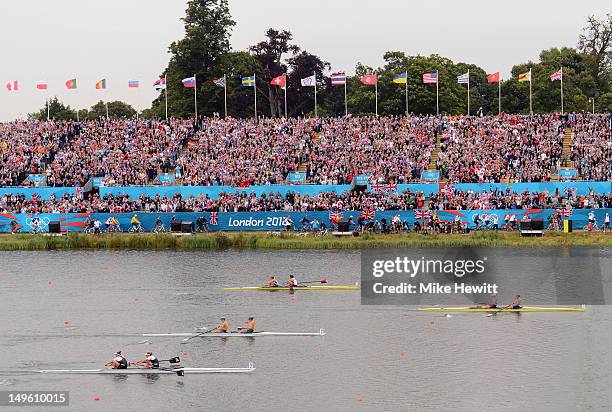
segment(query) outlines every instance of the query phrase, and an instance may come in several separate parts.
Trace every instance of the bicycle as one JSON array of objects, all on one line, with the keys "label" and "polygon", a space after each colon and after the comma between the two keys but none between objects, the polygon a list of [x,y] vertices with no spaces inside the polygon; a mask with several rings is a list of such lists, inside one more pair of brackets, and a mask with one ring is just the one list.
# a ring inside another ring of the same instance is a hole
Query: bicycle
[{"label": "bicycle", "polygon": [[105,233],[121,233],[122,231],[121,227],[117,224],[111,224],[106,228]]},{"label": "bicycle", "polygon": [[601,229],[600,229],[596,221],[592,222],[588,222],[583,228],[584,231],[588,231],[590,232],[599,230],[603,230]]},{"label": "bicycle", "polygon": [[162,222],[161,224],[157,224],[152,231],[154,233],[164,233],[168,231],[163,224]]},{"label": "bicycle", "polygon": [[132,224],[128,231],[130,233],[140,233],[144,232],[144,229],[140,223],[136,224]]}]

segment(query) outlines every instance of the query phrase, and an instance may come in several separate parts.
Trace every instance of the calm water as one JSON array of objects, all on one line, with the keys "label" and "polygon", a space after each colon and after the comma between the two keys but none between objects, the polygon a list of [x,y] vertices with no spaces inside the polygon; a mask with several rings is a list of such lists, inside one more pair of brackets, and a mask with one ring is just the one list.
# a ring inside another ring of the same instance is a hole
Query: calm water
[{"label": "calm water", "polygon": [[[0,374],[0,390],[70,390],[71,410],[254,410],[450,410],[471,411],[475,409],[541,411],[609,410],[612,406],[612,358],[612,308],[608,306],[589,307],[587,313],[504,315],[457,314],[449,318],[416,312],[400,306],[381,307],[361,306],[358,291],[304,293],[222,292],[224,286],[257,285],[270,274],[298,273],[300,280],[327,278],[335,284],[350,284],[360,280],[360,252],[263,251],[181,252],[2,252],[0,295],[0,353],[3,369],[97,368],[111,358],[114,351],[122,349],[129,359],[141,358],[148,349],[164,358],[179,354],[187,366],[215,366],[242,367],[252,360],[258,370],[249,375],[128,376]],[[261,330],[294,331],[317,331],[322,327],[329,333],[323,337],[194,340],[182,345],[179,339],[151,338],[147,345],[139,333],[192,331],[194,326],[212,325],[224,314],[234,327],[253,314]],[[603,254],[610,260],[610,250],[602,250]]]}]

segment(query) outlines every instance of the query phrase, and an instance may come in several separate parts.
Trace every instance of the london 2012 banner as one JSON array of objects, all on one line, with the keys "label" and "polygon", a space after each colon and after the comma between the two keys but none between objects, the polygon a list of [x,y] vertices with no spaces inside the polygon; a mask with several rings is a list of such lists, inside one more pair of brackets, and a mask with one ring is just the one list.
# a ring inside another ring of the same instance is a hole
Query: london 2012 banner
[{"label": "london 2012 banner", "polygon": [[411,229],[417,221],[423,222],[434,218],[442,222],[460,222],[468,228],[482,227],[482,222],[487,222],[492,226],[496,223],[498,228],[502,228],[505,221],[512,219],[517,221],[526,217],[548,220],[550,215],[561,214],[561,218],[572,220],[576,229],[580,229],[588,224],[588,215],[592,211],[599,226],[603,224],[606,214],[612,214],[612,209],[574,209],[561,211],[553,209],[506,209],[504,210],[474,210],[470,211],[446,210],[433,211],[423,210],[397,211],[325,211],[303,212],[219,212],[149,213],[143,212],[112,214],[106,213],[40,214],[22,214],[0,213],[0,232],[31,233],[48,232],[50,222],[59,222],[61,232],[76,232],[83,231],[97,220],[102,231],[106,231],[110,217],[116,218],[122,231],[128,231],[132,226],[134,216],[144,231],[153,231],[158,221],[162,223],[166,229],[170,229],[173,222],[192,222],[194,230],[203,229],[210,231],[270,231],[332,228],[337,221],[348,221],[352,230],[361,224],[376,221],[382,224],[397,221],[406,222]]}]

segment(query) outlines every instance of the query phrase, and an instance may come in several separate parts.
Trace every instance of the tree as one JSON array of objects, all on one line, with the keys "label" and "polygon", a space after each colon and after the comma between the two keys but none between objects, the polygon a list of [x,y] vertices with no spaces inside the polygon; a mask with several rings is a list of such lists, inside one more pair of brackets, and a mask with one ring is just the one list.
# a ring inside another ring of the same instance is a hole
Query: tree
[{"label": "tree", "polygon": [[[222,58],[230,51],[230,31],[235,24],[229,12],[228,0],[188,0],[186,14],[182,20],[185,24],[185,37],[169,45],[169,51],[172,56],[168,66],[161,75],[167,78],[169,112],[171,116],[180,117],[193,117],[195,106],[193,95],[193,90],[182,87],[181,83],[182,79],[196,75],[198,86],[197,100],[199,113],[210,114],[219,107],[209,107],[208,100],[201,92],[201,85],[205,84],[218,74]],[[161,93],[159,97],[153,101],[152,113],[147,112],[147,116],[156,115],[163,118],[165,110],[165,93]]]},{"label": "tree", "polygon": [[271,28],[266,33],[267,39],[249,48],[253,52],[259,64],[259,71],[257,74],[258,82],[258,89],[263,91],[269,103],[269,115],[273,117],[281,116],[284,112],[282,94],[283,92],[280,87],[271,85],[270,82],[273,78],[287,73],[287,65],[282,62],[283,55],[290,52],[294,55],[300,52],[300,47],[290,44],[293,37],[290,31],[283,30],[281,31]]},{"label": "tree", "polygon": [[[112,102],[108,102],[108,114],[110,118],[115,119],[125,119],[134,117],[137,113],[135,109],[130,105],[124,102],[118,101],[114,101]],[[99,102],[92,106],[88,112],[87,111],[86,117],[88,120],[92,120],[97,119],[101,117],[106,117],[106,104],[101,99]]]},{"label": "tree", "polygon": [[[72,120],[76,120],[77,116],[76,111],[69,106],[65,105],[55,97],[49,101],[49,115],[50,119],[59,121]],[[47,105],[45,105],[40,111],[28,114],[28,119],[32,120],[47,121]]]},{"label": "tree", "polygon": [[290,70],[287,85],[289,116],[301,116],[311,112],[314,117],[314,87],[308,86],[304,88],[301,84],[301,79],[314,75],[316,75],[317,83],[317,104],[318,108],[323,107],[324,105],[328,87],[324,73],[331,68],[330,63],[322,61],[319,57],[305,51],[301,52],[288,59],[287,63]]},{"label": "tree", "polygon": [[586,55],[590,62],[591,72],[597,83],[600,92],[607,92],[610,88],[610,81],[612,77],[612,14],[608,13],[604,19],[598,19],[593,15],[588,17],[587,24],[583,29],[583,33],[579,37],[578,46],[578,50]]}]

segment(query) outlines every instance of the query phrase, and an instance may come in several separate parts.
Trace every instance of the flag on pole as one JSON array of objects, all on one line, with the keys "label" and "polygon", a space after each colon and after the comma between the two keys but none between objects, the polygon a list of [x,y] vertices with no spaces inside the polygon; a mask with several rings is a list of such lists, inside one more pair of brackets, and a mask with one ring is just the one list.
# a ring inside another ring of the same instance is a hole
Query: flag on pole
[{"label": "flag on pole", "polygon": [[522,82],[531,81],[531,71],[525,73],[519,74],[518,79],[519,82]]},{"label": "flag on pole", "polygon": [[347,77],[345,73],[335,73],[331,75],[331,84],[334,85],[346,85],[347,79]]},{"label": "flag on pole", "polygon": [[306,87],[314,87],[316,84],[316,75],[312,74],[314,75],[310,76],[301,79],[301,86]]},{"label": "flag on pole", "polygon": [[552,81],[561,80],[562,78],[562,70],[559,70],[554,73],[550,75],[550,80]]},{"label": "flag on pole", "polygon": [[276,86],[283,88],[286,86],[286,74],[284,74],[273,78],[270,82],[270,84]]},{"label": "flag on pole", "polygon": [[407,82],[407,73],[405,72],[395,76],[393,79],[393,83],[402,84],[406,84]]},{"label": "flag on pole", "polygon": [[500,72],[494,72],[496,73],[488,74],[487,77],[487,82],[490,83],[496,83],[500,82]]},{"label": "flag on pole", "polygon": [[375,73],[371,73],[373,74],[369,74],[361,76],[360,80],[364,85],[371,86],[377,85],[377,74]]},{"label": "flag on pole", "polygon": [[19,89],[19,84],[18,80],[15,80],[6,84],[6,87],[8,91],[18,91]]},{"label": "flag on pole", "polygon": [[457,82],[460,84],[468,84],[469,82],[469,75],[470,74],[467,73],[457,76]]},{"label": "flag on pole", "polygon": [[195,77],[189,77],[182,80],[182,83],[185,88],[195,88],[196,86],[196,81]]},{"label": "flag on pole", "polygon": [[166,89],[166,81],[165,77],[161,77],[155,81],[154,84],[154,88],[159,91],[160,90],[162,90]]},{"label": "flag on pole", "polygon": [[423,83],[428,84],[437,84],[438,82],[438,73],[436,72],[430,72],[432,73],[427,73],[423,74]]},{"label": "flag on pole", "polygon": [[242,78],[242,86],[247,87],[254,87],[255,85],[255,76],[247,76]]},{"label": "flag on pole", "polygon": [[139,81],[137,80],[128,80],[128,87],[131,88],[139,88]]},{"label": "flag on pole", "polygon": [[95,86],[96,89],[106,89],[106,79],[102,79],[96,83]]},{"label": "flag on pole", "polygon": [[47,90],[48,86],[47,82],[45,81],[38,81],[36,85],[36,88],[39,90]]},{"label": "flag on pole", "polygon": [[221,78],[213,80],[212,81],[213,84],[218,88],[224,88],[225,86],[224,79],[222,76]]},{"label": "flag on pole", "polygon": [[76,79],[69,79],[71,80],[67,80],[65,83],[67,89],[76,89],[77,87],[77,83]]}]

